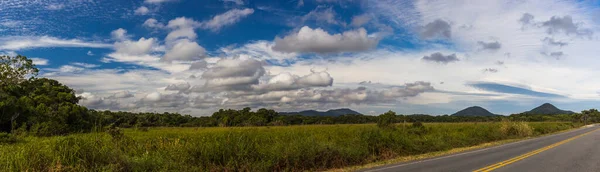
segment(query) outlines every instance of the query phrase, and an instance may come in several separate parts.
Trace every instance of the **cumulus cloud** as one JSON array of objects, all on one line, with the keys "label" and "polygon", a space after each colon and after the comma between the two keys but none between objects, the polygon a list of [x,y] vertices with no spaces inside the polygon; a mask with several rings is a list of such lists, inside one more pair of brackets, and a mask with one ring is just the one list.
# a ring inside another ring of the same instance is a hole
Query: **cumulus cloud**
[{"label": "cumulus cloud", "polygon": [[30,58],[33,62],[34,65],[41,66],[47,65],[49,64],[49,60],[48,59],[40,58]]},{"label": "cumulus cloud", "polygon": [[336,24],[342,24],[336,20],[336,15],[335,11],[331,8],[321,8],[317,7],[316,9],[303,16],[302,15],[301,22],[303,23],[309,21],[314,21],[319,23]]},{"label": "cumulus cloud", "polygon": [[356,52],[368,50],[376,46],[379,42],[379,38],[374,38],[369,36],[364,28],[361,28],[344,32],[341,34],[330,34],[322,29],[321,28],[313,29],[307,26],[303,26],[297,33],[293,33],[282,38],[276,37],[274,42],[276,43],[272,48],[273,50],[283,52],[322,53]]},{"label": "cumulus cloud", "polygon": [[566,34],[571,34],[584,35],[591,34],[591,31],[583,30],[579,28],[579,26],[574,23],[572,17],[569,15],[567,15],[562,17],[558,16],[554,16],[550,18],[551,19],[542,23],[542,26],[547,27],[547,32],[550,34],[555,34],[561,32],[565,33]]},{"label": "cumulus cloud", "polygon": [[453,62],[459,61],[459,60],[456,55],[457,54],[444,55],[441,53],[439,51],[428,56],[424,56],[422,59],[422,60],[445,64]]},{"label": "cumulus cloud", "polygon": [[332,86],[333,82],[333,79],[328,72],[312,72],[311,74],[303,76],[299,76],[288,73],[282,73],[274,76],[270,78],[267,82],[252,86],[254,89],[260,91],[272,91],[291,90],[303,88],[321,87],[325,87]]},{"label": "cumulus cloud", "polygon": [[150,18],[146,20],[143,24],[144,27],[152,28],[161,29],[165,27],[164,24],[163,24],[159,22],[155,19],[154,18]]},{"label": "cumulus cloud", "polygon": [[533,15],[528,13],[524,13],[520,19],[519,20],[520,23],[524,25],[525,25],[533,23],[534,17]]},{"label": "cumulus cloud", "polygon": [[149,13],[150,11],[147,7],[143,6],[142,6],[138,8],[134,11],[134,14],[139,15],[145,15]]},{"label": "cumulus cloud", "polygon": [[210,20],[202,23],[202,28],[208,29],[214,32],[218,31],[225,26],[231,25],[238,22],[239,21],[243,18],[246,17],[251,14],[254,13],[254,10],[249,8],[244,8],[246,9],[233,9],[221,14],[215,16]]},{"label": "cumulus cloud", "polygon": [[192,70],[199,70],[206,69],[208,65],[206,61],[202,60],[198,61],[197,61],[193,63],[192,63],[189,69]]},{"label": "cumulus cloud", "polygon": [[352,20],[351,25],[355,27],[359,27],[367,23],[371,20],[371,16],[370,16],[366,14],[361,14],[363,15],[358,15],[353,17]]},{"label": "cumulus cloud", "polygon": [[191,87],[189,83],[185,82],[181,83],[173,84],[167,86],[165,89],[165,90],[176,91],[185,91],[189,90],[190,86]]},{"label": "cumulus cloud", "polygon": [[549,45],[557,46],[564,47],[562,46],[566,46],[569,44],[566,42],[558,41],[552,38],[547,37],[542,40],[545,42]]},{"label": "cumulus cloud", "polygon": [[111,97],[121,99],[126,98],[130,98],[135,96],[129,92],[130,91],[124,90],[122,91],[117,92],[112,95],[111,96]]},{"label": "cumulus cloud", "polygon": [[128,39],[127,31],[125,29],[121,28],[114,30],[111,32],[111,37],[116,40],[124,40]]},{"label": "cumulus cloud", "polygon": [[425,39],[438,38],[445,38],[450,39],[451,37],[451,27],[449,23],[445,21],[440,19],[436,19],[436,20],[425,25],[422,29],[420,33],[420,36]]},{"label": "cumulus cloud", "polygon": [[162,60],[167,61],[178,60],[185,61],[196,60],[204,57],[205,55],[206,50],[195,42],[186,39],[182,39],[182,40],[177,41],[164,55]]},{"label": "cumulus cloud", "polygon": [[478,41],[478,43],[481,47],[482,49],[489,50],[497,50],[501,48],[501,43],[500,43],[497,41],[492,42],[488,42]]},{"label": "cumulus cloud", "polygon": [[117,42],[114,44],[114,48],[115,48],[117,53],[131,55],[143,55],[148,53],[152,50],[153,46],[157,43],[155,38],[149,38],[147,39],[142,37],[137,41],[125,40],[121,42]]},{"label": "cumulus cloud", "polygon": [[36,37],[14,36],[4,37],[0,38],[0,50],[10,50],[10,51],[27,49],[36,48],[64,47],[76,47],[99,48],[109,48],[113,45],[104,43],[96,42],[87,42],[82,40],[76,39],[62,39],[54,37],[46,36]]},{"label": "cumulus cloud", "polygon": [[246,90],[250,89],[251,85],[258,84],[259,82],[259,78],[265,74],[265,70],[262,63],[260,61],[250,58],[230,58],[222,59],[217,62],[214,67],[210,68],[202,74],[202,79],[206,79],[205,88],[209,89],[222,90]]}]

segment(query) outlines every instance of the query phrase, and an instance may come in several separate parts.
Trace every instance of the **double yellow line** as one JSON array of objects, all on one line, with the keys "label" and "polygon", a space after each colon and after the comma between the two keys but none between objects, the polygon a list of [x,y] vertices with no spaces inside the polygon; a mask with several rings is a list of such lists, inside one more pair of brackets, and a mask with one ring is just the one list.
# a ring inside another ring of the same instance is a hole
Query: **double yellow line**
[{"label": "double yellow line", "polygon": [[578,138],[591,133],[595,131],[600,130],[600,128],[592,131],[587,132],[559,142],[553,144],[533,151],[526,153],[510,159],[491,165],[474,171],[472,172],[488,172],[499,168],[518,161],[537,154],[539,153],[558,146]]}]

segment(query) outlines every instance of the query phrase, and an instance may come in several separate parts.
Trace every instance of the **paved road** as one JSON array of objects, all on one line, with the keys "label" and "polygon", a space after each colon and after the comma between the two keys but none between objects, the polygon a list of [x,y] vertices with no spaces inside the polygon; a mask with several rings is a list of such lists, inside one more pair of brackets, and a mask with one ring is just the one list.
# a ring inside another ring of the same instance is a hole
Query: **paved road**
[{"label": "paved road", "polygon": [[415,172],[422,171],[426,172],[437,171],[442,171],[446,172],[455,171],[473,171],[477,170],[482,171],[488,170],[493,171],[539,171],[543,172],[560,171],[600,171],[600,126],[593,126],[574,130],[567,132],[522,141],[484,149],[477,150],[435,158],[418,161],[395,164],[368,169],[363,171],[390,172],[406,171]]}]

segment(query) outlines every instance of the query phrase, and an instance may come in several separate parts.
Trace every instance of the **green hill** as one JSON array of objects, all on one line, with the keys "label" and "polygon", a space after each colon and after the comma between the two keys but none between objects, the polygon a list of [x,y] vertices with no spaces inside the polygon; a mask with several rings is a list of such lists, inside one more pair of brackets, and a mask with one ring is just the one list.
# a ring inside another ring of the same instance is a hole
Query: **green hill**
[{"label": "green hill", "polygon": [[472,106],[452,114],[452,116],[496,116],[498,115],[494,114],[483,108],[478,106]]},{"label": "green hill", "polygon": [[525,112],[523,112],[523,114],[540,115],[548,115],[567,114],[573,114],[576,112],[564,110],[559,109],[553,105],[549,103],[545,103],[529,111]]}]

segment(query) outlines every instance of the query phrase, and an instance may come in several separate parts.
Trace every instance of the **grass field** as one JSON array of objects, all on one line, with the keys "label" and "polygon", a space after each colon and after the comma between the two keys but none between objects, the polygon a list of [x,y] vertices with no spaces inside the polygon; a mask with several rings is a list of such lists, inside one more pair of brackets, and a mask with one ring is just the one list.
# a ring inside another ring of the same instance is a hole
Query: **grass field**
[{"label": "grass field", "polygon": [[581,126],[581,124],[554,122],[526,123],[514,122],[499,122],[495,123],[430,123],[423,126],[399,124],[390,129],[380,129],[373,124],[351,125],[322,125],[267,127],[213,128],[151,128],[147,131],[127,129],[122,137],[101,133],[77,134],[53,137],[25,137],[14,143],[0,145],[0,168],[9,171],[307,171],[323,170],[363,164],[404,156],[415,155],[461,147],[466,147],[499,140],[521,138],[556,132]]}]

